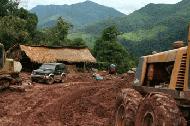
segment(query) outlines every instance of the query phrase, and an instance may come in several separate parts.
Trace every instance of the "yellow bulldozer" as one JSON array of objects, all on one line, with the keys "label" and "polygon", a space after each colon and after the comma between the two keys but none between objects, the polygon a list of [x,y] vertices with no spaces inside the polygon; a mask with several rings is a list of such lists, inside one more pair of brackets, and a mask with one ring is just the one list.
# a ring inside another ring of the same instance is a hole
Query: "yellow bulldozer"
[{"label": "yellow bulldozer", "polygon": [[190,64],[190,27],[189,29],[188,42],[188,46],[153,54],[147,56],[143,56],[140,58],[138,67],[136,71],[135,79],[133,84],[133,88],[122,89],[117,99],[116,107],[116,111],[115,126],[185,126],[190,125]]},{"label": "yellow bulldozer", "polygon": [[21,71],[22,67],[21,63],[19,62],[17,62],[12,59],[7,59],[6,57],[5,48],[4,50],[4,45],[0,43],[0,90],[7,88],[11,85],[19,84],[21,83],[21,79],[19,77],[19,72]]}]

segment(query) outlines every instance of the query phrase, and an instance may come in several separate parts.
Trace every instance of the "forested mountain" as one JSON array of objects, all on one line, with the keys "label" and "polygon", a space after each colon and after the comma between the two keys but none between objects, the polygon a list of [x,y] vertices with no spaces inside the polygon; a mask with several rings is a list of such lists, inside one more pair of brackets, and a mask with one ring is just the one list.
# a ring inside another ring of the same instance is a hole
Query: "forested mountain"
[{"label": "forested mountain", "polygon": [[148,53],[149,53],[154,50],[159,51],[170,49],[171,49],[171,43],[178,40],[182,40],[186,41],[187,26],[190,21],[190,1],[188,0],[182,0],[182,1],[176,4],[149,4],[146,6],[140,9],[127,16],[123,17],[116,18],[112,20],[108,20],[97,23],[86,27],[84,31],[89,32],[87,33],[95,34],[97,35],[99,31],[100,31],[106,27],[115,24],[118,28],[123,34],[119,38],[122,43],[133,53],[138,56]]},{"label": "forested mountain", "polygon": [[[101,31],[109,26],[114,25],[117,27],[122,34],[118,38],[121,43],[126,46],[131,53],[138,57],[142,55],[149,54],[154,50],[161,51],[171,49],[171,45],[174,41],[181,40],[186,41],[187,35],[187,26],[190,21],[190,0],[183,0],[176,4],[149,4],[142,8],[128,15],[125,15],[116,11],[116,10],[88,1],[81,3],[70,5],[58,5],[38,6],[32,9],[31,12],[36,12],[39,18],[39,25],[42,26],[46,25],[47,26],[54,24],[57,17],[62,16],[73,24],[75,28],[80,26],[81,30],[76,32],[69,36],[69,38],[81,37],[87,41],[91,47],[94,45],[95,39],[101,35]],[[92,36],[97,36],[95,38]]]},{"label": "forested mountain", "polygon": [[162,20],[167,17],[175,11],[176,10],[172,8],[176,5],[158,4],[148,4],[148,5],[144,7],[139,10],[138,10],[127,16],[121,17],[116,18],[111,20],[106,20],[99,22],[95,24],[92,24],[86,27],[85,30],[92,33],[97,33],[103,29],[104,29],[104,27],[114,24],[118,27],[120,31],[124,32],[128,32],[136,30],[143,28],[146,28],[152,26],[158,22]]},{"label": "forested mountain", "polygon": [[112,8],[101,5],[98,4],[90,1],[85,1],[85,2],[69,5],[39,5],[30,10],[32,11],[30,12],[36,13],[38,17],[39,21],[39,22],[38,26],[42,27],[51,26],[56,23],[57,18],[61,16],[65,19],[70,22],[76,27],[80,27],[85,25],[90,24],[93,22],[95,23],[95,22],[103,20],[110,19],[117,17],[125,16],[124,14]]}]

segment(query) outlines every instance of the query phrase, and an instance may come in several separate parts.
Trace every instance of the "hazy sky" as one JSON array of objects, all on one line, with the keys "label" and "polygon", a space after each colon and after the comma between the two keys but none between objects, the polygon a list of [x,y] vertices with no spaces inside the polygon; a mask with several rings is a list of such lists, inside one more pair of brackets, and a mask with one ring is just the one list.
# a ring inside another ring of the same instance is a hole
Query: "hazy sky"
[{"label": "hazy sky", "polygon": [[[112,7],[126,14],[127,14],[134,11],[135,10],[139,9],[149,3],[162,3],[173,4],[178,2],[182,0],[90,0],[97,3],[103,5],[107,6]],[[55,4],[57,5],[70,4],[68,5],[80,2],[83,2],[87,0],[21,0],[26,7],[26,2],[29,10],[30,9],[35,6],[38,5],[42,5]]]}]

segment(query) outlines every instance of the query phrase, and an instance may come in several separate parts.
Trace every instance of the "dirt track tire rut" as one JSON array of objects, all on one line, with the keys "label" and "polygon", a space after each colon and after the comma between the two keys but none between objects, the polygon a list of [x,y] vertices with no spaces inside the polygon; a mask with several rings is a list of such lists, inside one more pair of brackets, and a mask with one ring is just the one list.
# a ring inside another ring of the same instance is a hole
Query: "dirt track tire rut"
[{"label": "dirt track tire rut", "polygon": [[60,118],[60,120],[63,125],[70,125],[66,122],[70,121],[71,118],[72,120],[73,113],[71,113],[68,109],[67,111],[67,106],[68,106],[73,102],[75,102],[75,100],[91,96],[95,95],[95,93],[96,93],[98,89],[97,90],[97,86],[91,86],[93,87],[86,86],[86,87],[76,91],[71,94],[67,96],[63,99],[62,98],[60,102],[62,102],[60,109],[60,114],[59,112]]}]

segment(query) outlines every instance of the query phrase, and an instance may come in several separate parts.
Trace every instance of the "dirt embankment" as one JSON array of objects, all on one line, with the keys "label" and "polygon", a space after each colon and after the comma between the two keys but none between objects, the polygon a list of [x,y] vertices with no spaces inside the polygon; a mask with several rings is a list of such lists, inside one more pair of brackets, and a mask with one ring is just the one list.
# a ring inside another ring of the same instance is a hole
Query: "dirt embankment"
[{"label": "dirt embankment", "polygon": [[[35,83],[32,87],[27,89],[26,92],[14,92],[7,90],[0,93],[0,125],[5,126],[110,126],[114,124],[114,119],[115,103],[116,97],[118,92],[121,88],[131,86],[130,82],[132,82],[133,76],[125,75],[124,77],[110,76],[106,76],[103,81],[97,81],[93,79],[89,73],[85,73],[81,74],[72,74],[68,75],[66,83],[60,83],[52,85],[47,85]],[[26,84],[29,82],[29,74],[22,73],[22,78]]]}]

